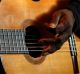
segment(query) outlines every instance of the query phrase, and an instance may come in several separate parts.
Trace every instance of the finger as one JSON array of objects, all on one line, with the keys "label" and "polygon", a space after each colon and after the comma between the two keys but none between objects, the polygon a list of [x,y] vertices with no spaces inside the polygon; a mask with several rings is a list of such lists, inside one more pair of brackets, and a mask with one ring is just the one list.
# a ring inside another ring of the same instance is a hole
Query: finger
[{"label": "finger", "polygon": [[54,41],[56,39],[50,38],[42,38],[44,39],[40,39],[39,42],[45,45],[47,47],[43,49],[43,50],[44,53],[48,52],[52,52]]},{"label": "finger", "polygon": [[43,38],[38,41],[41,43],[43,43],[47,45],[52,43],[56,40],[52,38]]},{"label": "finger", "polygon": [[53,14],[52,19],[49,27],[54,28],[56,27],[62,15],[63,14],[58,13],[54,13],[54,16]]},{"label": "finger", "polygon": [[66,40],[70,37],[71,33],[68,33],[71,31],[68,30],[65,32],[56,39],[53,43],[52,48],[47,52],[52,53],[56,51],[59,50]]},{"label": "finger", "polygon": [[47,37],[46,39],[42,39],[41,42],[47,44],[47,48],[42,50],[45,52],[43,53],[49,52],[47,53],[52,53],[58,50],[59,48],[60,50],[61,44],[61,43],[58,39],[57,41],[54,39],[49,38],[49,40]]},{"label": "finger", "polygon": [[57,43],[62,43],[62,44],[69,38],[72,33],[71,29],[69,29],[67,30],[58,36],[57,40],[55,41],[60,41]]},{"label": "finger", "polygon": [[69,28],[69,24],[66,18],[66,16],[65,16],[61,17],[61,18],[57,26],[56,27],[56,32],[58,33],[62,33],[63,32]]}]

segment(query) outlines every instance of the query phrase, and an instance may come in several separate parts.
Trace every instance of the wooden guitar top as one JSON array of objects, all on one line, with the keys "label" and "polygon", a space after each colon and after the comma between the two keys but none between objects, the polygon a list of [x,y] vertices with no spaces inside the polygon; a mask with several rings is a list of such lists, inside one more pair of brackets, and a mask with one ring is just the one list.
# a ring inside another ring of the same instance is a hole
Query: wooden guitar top
[{"label": "wooden guitar top", "polygon": [[[52,54],[48,55],[42,63],[38,64],[34,64],[28,61],[23,54],[21,55],[10,55],[12,54],[8,55],[1,55],[1,57],[2,63],[6,72],[6,74],[73,74],[73,67],[71,58],[70,51],[69,47],[68,42],[65,42],[61,49],[58,51]],[[57,5],[58,7],[58,4],[60,0],[41,0],[37,2],[33,2],[32,0],[2,0],[2,2],[0,4],[0,29],[22,29],[23,27],[22,23],[26,20],[32,19],[33,20],[38,16],[49,11],[53,6],[54,10]],[[75,36],[76,41],[78,56],[77,54],[78,59],[79,69],[80,71],[80,57],[79,59],[80,55],[80,39],[76,37]],[[63,8],[65,5],[67,0],[65,2],[62,0],[63,1],[59,3],[63,3],[64,4]],[[26,25],[26,27],[28,26],[30,25]]]}]

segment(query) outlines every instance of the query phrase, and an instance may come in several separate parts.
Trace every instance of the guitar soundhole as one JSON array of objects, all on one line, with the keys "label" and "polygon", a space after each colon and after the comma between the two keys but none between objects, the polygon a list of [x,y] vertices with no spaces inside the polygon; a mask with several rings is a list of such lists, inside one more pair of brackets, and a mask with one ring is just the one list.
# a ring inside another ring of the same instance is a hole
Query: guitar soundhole
[{"label": "guitar soundhole", "polygon": [[[40,57],[42,53],[41,51],[29,51],[29,55],[32,56],[34,58]],[[33,50],[42,50],[40,48],[35,48],[35,49],[33,49]],[[30,50],[30,49],[29,49]],[[31,50],[32,50],[32,49]]]},{"label": "guitar soundhole", "polygon": [[34,58],[40,57],[42,53],[42,48],[40,46],[42,45],[38,43],[38,38],[39,40],[40,34],[39,32],[34,26],[30,26],[26,28],[26,34],[25,38],[26,46],[28,47],[29,55]]}]

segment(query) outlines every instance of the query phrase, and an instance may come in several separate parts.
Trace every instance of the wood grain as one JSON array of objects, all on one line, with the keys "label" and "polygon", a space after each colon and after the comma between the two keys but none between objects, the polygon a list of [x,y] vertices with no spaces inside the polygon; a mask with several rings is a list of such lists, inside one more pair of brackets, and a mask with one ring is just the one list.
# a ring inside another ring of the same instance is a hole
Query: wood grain
[{"label": "wood grain", "polygon": [[[56,52],[47,56],[43,63],[35,65],[36,64],[33,64],[26,60],[27,59],[23,56],[25,55],[1,55],[2,62],[5,70],[6,72],[6,74],[73,74],[73,70],[72,63],[71,59],[70,52],[66,52],[64,51],[69,51],[69,47],[68,42],[66,42],[59,51]],[[1,4],[0,5],[0,28],[4,28],[11,29],[15,28],[15,29],[19,28],[21,29],[23,25],[22,26],[22,22],[24,22],[24,20],[29,19],[35,19],[37,16],[50,10],[50,9],[53,5],[54,7],[57,6],[57,2],[61,0],[41,0],[41,1],[37,3],[38,2],[32,2],[32,0],[13,0],[15,1],[11,0],[2,0]],[[80,69],[80,49],[79,51],[80,47],[80,38],[79,40],[76,36],[75,40],[76,38],[77,52],[78,50],[78,55],[79,71]]]}]

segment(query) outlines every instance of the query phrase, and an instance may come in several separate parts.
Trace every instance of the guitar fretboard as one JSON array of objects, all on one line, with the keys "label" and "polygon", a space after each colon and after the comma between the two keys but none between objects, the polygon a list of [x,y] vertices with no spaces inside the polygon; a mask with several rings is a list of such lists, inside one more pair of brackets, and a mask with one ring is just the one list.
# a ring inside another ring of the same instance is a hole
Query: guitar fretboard
[{"label": "guitar fretboard", "polygon": [[25,31],[20,29],[16,30],[10,29],[0,29],[0,54],[18,54],[16,53],[24,54],[22,53],[27,54],[28,54],[28,49],[25,44]]}]

